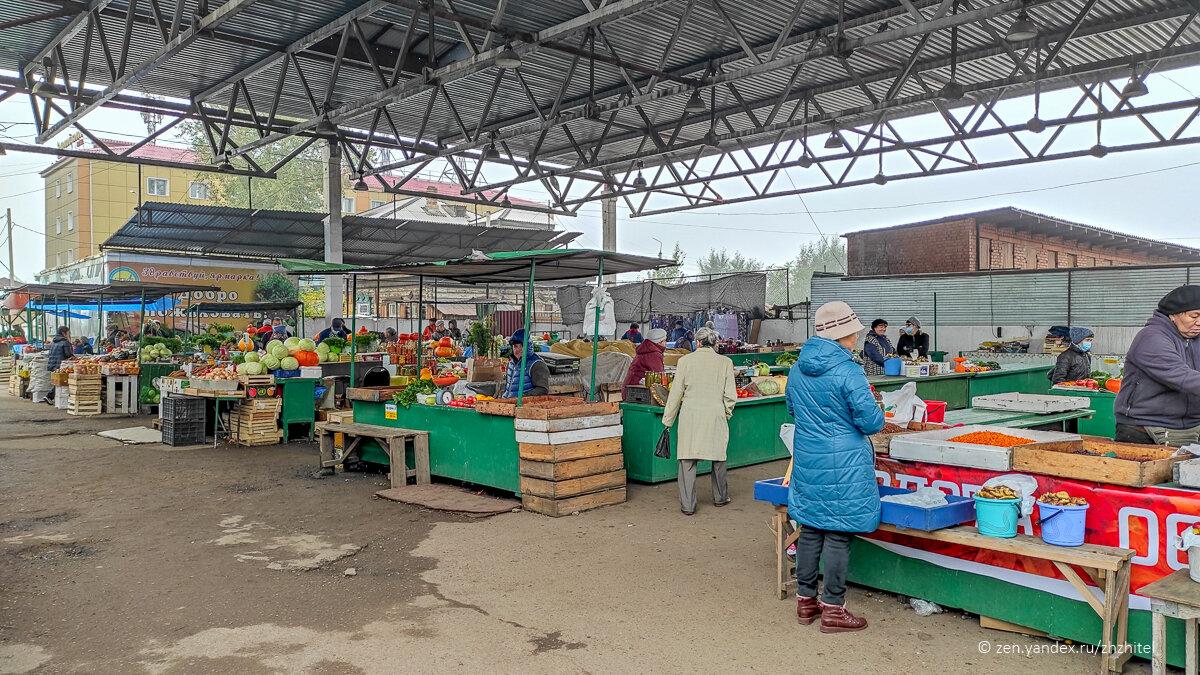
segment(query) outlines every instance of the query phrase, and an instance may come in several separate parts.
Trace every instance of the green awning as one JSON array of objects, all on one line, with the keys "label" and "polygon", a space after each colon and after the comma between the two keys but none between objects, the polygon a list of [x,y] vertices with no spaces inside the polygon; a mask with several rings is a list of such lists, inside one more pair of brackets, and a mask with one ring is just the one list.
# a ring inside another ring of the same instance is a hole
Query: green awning
[{"label": "green awning", "polygon": [[345,272],[347,271],[361,269],[361,267],[347,264],[317,261],[308,259],[280,258],[277,261],[279,265],[288,270],[294,272],[315,274]]}]

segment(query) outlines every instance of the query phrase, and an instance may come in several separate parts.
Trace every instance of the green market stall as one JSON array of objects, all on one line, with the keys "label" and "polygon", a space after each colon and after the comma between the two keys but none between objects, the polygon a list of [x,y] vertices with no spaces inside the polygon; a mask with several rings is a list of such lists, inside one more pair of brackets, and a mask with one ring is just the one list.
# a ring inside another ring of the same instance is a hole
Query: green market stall
[{"label": "green market stall", "polygon": [[[533,309],[534,285],[537,280],[554,281],[596,277],[599,282],[604,275],[644,271],[677,265],[673,260],[584,249],[558,249],[554,250],[503,252],[471,255],[460,259],[363,268],[333,263],[323,267],[310,261],[280,260],[281,264],[293,274],[346,275],[350,277],[351,296],[355,297],[358,279],[377,281],[384,276],[415,276],[418,280],[418,321],[424,323],[424,282],[426,277],[471,285],[527,283],[525,306],[525,331],[528,336]],[[354,400],[354,422],[429,432],[430,475],[515,492],[519,491],[518,454],[514,418],[484,414],[474,410],[416,404],[407,408],[390,401],[368,401]],[[388,465],[388,455],[373,442],[363,442],[363,460]],[[599,343],[594,342],[589,400],[595,400],[595,354]],[[599,333],[600,311],[597,307],[594,319],[594,333]],[[356,332],[357,313],[351,313],[351,333]],[[353,381],[354,347],[351,341],[351,364]],[[522,393],[516,402],[519,407],[524,397]],[[421,358],[418,352],[417,368],[421,368]]]},{"label": "green market stall", "polygon": [[969,408],[974,397],[1000,393],[1011,393],[1046,394],[1049,387],[1049,381],[1046,377],[1047,368],[1043,366],[1020,366],[1001,370],[975,373],[958,372],[920,377],[884,376],[868,378],[869,382],[880,392],[897,390],[909,382],[916,382],[918,395],[923,400],[945,401],[949,410]]},{"label": "green market stall", "polygon": [[1089,435],[1113,438],[1116,430],[1115,414],[1114,409],[1116,394],[1105,389],[1090,391],[1085,391],[1075,388],[1068,389],[1053,387],[1049,393],[1057,395],[1085,397],[1090,400],[1089,408],[1096,412],[1089,420],[1080,420],[1077,433]]}]

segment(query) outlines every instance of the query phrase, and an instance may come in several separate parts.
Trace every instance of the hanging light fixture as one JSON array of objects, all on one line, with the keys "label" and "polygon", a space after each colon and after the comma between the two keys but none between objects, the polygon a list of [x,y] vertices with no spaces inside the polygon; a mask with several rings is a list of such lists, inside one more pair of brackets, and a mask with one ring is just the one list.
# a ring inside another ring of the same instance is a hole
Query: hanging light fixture
[{"label": "hanging light fixture", "polygon": [[491,142],[484,148],[483,159],[488,160],[499,160],[501,156],[494,142]]},{"label": "hanging light fixture", "polygon": [[644,168],[644,164],[642,160],[638,160],[637,165],[638,169],[638,173],[632,185],[637,189],[643,189],[647,187],[647,182],[643,175],[642,170]]},{"label": "hanging light fixture", "polygon": [[804,117],[805,123],[802,128],[802,137],[801,141],[802,149],[802,154],[797,163],[802,168],[806,169],[811,167],[813,162],[809,155],[809,151],[807,145],[807,122],[809,114],[809,99],[807,91],[804,98]]},{"label": "hanging light fixture", "polygon": [[[945,100],[954,102],[962,99],[965,93],[963,86],[956,80],[957,64],[958,30],[958,26],[954,25],[951,29],[951,33],[950,74],[949,79],[939,92],[939,97]],[[956,17],[958,13],[959,5],[958,0],[955,0],[953,7],[953,13]]]},{"label": "hanging light fixture", "polygon": [[369,191],[369,186],[365,181],[363,176],[359,175],[353,184],[352,187],[353,190],[359,192],[364,192]]},{"label": "hanging light fixture", "polygon": [[1039,33],[1037,26],[1029,17],[1027,10],[1022,9],[1017,18],[1010,27],[1004,38],[1010,42],[1021,42],[1036,39]]},{"label": "hanging light fixture", "polygon": [[685,113],[693,115],[703,113],[706,109],[703,101],[701,98],[698,90],[694,89],[685,106]]},{"label": "hanging light fixture", "polygon": [[845,148],[845,143],[838,132],[838,128],[835,126],[831,131],[824,143],[824,148],[832,150]]},{"label": "hanging light fixture", "polygon": [[1103,109],[1103,84],[1097,87],[1097,93],[1096,106],[1097,110],[1096,131],[1096,144],[1089,149],[1089,154],[1094,157],[1099,158],[1105,157],[1108,153],[1107,148],[1103,145],[1101,140],[1102,122],[1101,116]]},{"label": "hanging light fixture", "polygon": [[495,62],[497,66],[503,69],[516,69],[522,66],[522,61],[519,55],[512,49],[510,45],[506,45],[497,56]]},{"label": "hanging light fixture", "polygon": [[31,89],[31,94],[48,99],[53,98],[59,94],[58,88],[51,82],[47,80],[40,80],[35,83]]},{"label": "hanging light fixture", "polygon": [[873,179],[874,183],[881,186],[886,184],[888,180],[883,170],[883,141],[884,141],[882,129],[881,128],[879,136],[878,170]]},{"label": "hanging light fixture", "polygon": [[506,194],[501,201],[500,204],[502,208],[510,208],[512,205],[510,200]]},{"label": "hanging light fixture", "polygon": [[1131,76],[1129,81],[1123,88],[1121,93],[1122,99],[1128,99],[1148,95],[1149,91],[1144,81],[1144,76],[1139,78],[1137,72],[1136,63],[1132,68]]},{"label": "hanging light fixture", "polygon": [[1036,61],[1034,75],[1034,113],[1026,125],[1026,129],[1035,134],[1039,134],[1046,129],[1045,123],[1039,118],[1040,102],[1040,98],[1039,79],[1041,67],[1041,51],[1039,47],[1036,56]]},{"label": "hanging light fixture", "polygon": [[218,165],[218,171],[224,173],[231,173],[235,171],[235,167],[229,160],[226,156]]},{"label": "hanging light fixture", "polygon": [[548,176],[549,182],[555,190],[560,190],[560,184],[558,179],[556,175],[551,171]]}]

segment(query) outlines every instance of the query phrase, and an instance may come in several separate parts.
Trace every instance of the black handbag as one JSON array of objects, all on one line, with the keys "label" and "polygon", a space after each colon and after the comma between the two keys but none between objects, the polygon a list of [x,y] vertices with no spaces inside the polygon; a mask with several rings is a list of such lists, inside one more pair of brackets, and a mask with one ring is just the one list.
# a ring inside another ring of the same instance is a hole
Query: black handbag
[{"label": "black handbag", "polygon": [[670,443],[671,445],[670,431],[670,427],[664,427],[655,447],[654,456],[659,458],[670,459],[671,454]]}]

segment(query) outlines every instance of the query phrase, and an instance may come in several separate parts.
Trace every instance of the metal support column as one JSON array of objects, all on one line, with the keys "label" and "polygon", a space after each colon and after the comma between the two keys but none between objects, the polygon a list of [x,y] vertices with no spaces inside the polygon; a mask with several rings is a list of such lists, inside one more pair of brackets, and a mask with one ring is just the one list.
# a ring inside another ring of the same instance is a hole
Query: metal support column
[{"label": "metal support column", "polygon": [[351,292],[352,296],[351,309],[351,314],[352,324],[350,334],[351,352],[350,381],[350,387],[356,386],[355,381],[356,347],[355,337],[357,336],[357,327],[356,323],[357,315],[356,291],[357,279],[357,275],[351,275]]},{"label": "metal support column", "polygon": [[422,366],[423,340],[424,309],[423,300],[423,276],[418,276],[418,295],[417,299],[418,311],[418,323],[415,333],[418,337],[416,341],[416,348],[417,352],[416,357],[417,374],[419,379]]},{"label": "metal support column", "polygon": [[[616,196],[604,198],[601,202],[602,224],[602,250],[613,252],[617,251],[617,203]],[[605,193],[611,193],[611,187],[606,185],[604,189]],[[615,276],[606,281],[615,282]]]},{"label": "metal support column", "polygon": [[528,355],[532,344],[531,332],[531,321],[533,306],[535,274],[536,262],[531,260],[530,278],[527,293],[526,308],[524,328],[524,337],[518,381],[518,407],[523,403],[523,392]]},{"label": "metal support column", "polygon": [[[336,140],[330,140],[324,149],[322,167],[324,169],[322,177],[326,209],[328,214],[324,222],[324,262],[343,263],[342,190],[342,173],[340,148]],[[324,277],[325,289],[325,323],[329,326],[333,319],[342,316],[343,310],[341,303],[344,291],[344,281],[342,275],[328,275]]]}]

